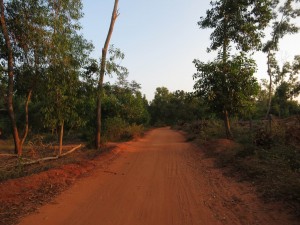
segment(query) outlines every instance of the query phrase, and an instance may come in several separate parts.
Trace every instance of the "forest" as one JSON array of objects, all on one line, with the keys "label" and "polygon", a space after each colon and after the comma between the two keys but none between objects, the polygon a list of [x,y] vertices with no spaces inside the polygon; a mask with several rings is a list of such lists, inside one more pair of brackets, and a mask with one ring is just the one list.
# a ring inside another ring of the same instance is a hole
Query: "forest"
[{"label": "forest", "polygon": [[[149,101],[142,92],[139,81],[130,80],[129,68],[119,63],[127,54],[110,42],[115,23],[119,21],[118,0],[115,1],[109,28],[99,59],[93,58],[94,45],[82,35],[80,21],[83,16],[83,0],[0,0],[1,25],[0,40],[0,162],[0,181],[27,175],[25,166],[48,157],[57,159],[80,148],[82,152],[103,152],[107,143],[128,141],[142,136],[149,130],[159,127],[169,127],[186,132],[187,141],[206,146],[208,156],[215,157],[219,166],[229,168],[236,173],[242,173],[245,179],[258,183],[260,192],[267,198],[291,203],[298,214],[300,207],[300,104],[297,98],[300,94],[300,51],[291,62],[279,63],[277,56],[282,38],[299,32],[300,9],[298,0],[245,0],[241,1],[219,0],[211,2],[211,8],[198,21],[199,30],[210,29],[210,44],[207,48],[207,55],[214,51],[217,55],[214,60],[190,59],[195,68],[195,74],[185,74],[193,77],[194,85],[192,93],[182,90],[170,91],[166,86],[157,87],[153,99]],[[268,80],[258,80],[256,76],[257,65],[252,56],[257,52],[265,53]],[[228,151],[217,152],[209,146],[213,140],[228,140],[232,145]],[[116,82],[107,82],[108,77],[114,77]],[[11,168],[6,162],[16,163]]]}]

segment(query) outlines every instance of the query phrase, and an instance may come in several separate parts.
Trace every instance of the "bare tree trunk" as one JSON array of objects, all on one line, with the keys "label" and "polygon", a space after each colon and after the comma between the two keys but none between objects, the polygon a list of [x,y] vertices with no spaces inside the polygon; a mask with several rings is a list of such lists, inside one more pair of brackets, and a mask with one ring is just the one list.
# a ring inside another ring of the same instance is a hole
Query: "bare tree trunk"
[{"label": "bare tree trunk", "polygon": [[106,63],[106,57],[110,40],[113,32],[114,26],[116,20],[119,15],[118,10],[118,4],[119,0],[115,0],[114,7],[112,14],[110,25],[106,40],[104,46],[102,50],[102,55],[101,62],[100,75],[98,85],[97,104],[97,116],[96,133],[96,137],[95,144],[97,149],[101,148],[100,147],[101,137],[101,121],[102,117],[101,110],[103,91],[103,83],[105,71]]},{"label": "bare tree trunk", "polygon": [[227,139],[232,139],[233,137],[231,130],[230,122],[228,114],[228,111],[226,110],[224,110],[224,122],[226,134]]},{"label": "bare tree trunk", "polygon": [[14,84],[13,63],[13,54],[9,36],[6,24],[5,15],[4,3],[3,0],[0,0],[1,20],[1,28],[4,36],[7,53],[8,61],[8,82],[7,103],[7,107],[9,116],[11,123],[14,141],[15,147],[14,152],[20,156],[22,153],[22,146],[20,140],[14,112],[13,101],[13,90]]},{"label": "bare tree trunk", "polygon": [[266,116],[265,118],[268,119],[270,112],[272,101],[272,75],[270,61],[270,50],[268,53],[268,58],[267,62],[268,66],[269,84],[268,93],[269,91],[268,96],[268,106]]},{"label": "bare tree trunk", "polygon": [[29,126],[29,113],[28,109],[29,103],[31,99],[32,94],[32,90],[30,90],[27,96],[27,98],[25,104],[25,126],[24,131],[21,142],[21,147],[22,147],[25,141],[28,134]]},{"label": "bare tree trunk", "polygon": [[64,128],[64,121],[62,121],[62,123],[60,125],[59,140],[59,155],[63,154],[62,153],[63,142]]}]

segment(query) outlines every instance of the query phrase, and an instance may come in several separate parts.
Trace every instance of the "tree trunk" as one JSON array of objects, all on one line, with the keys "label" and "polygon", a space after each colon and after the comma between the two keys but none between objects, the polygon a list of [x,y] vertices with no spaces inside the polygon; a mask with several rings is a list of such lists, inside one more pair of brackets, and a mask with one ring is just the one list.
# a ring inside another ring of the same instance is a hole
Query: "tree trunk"
[{"label": "tree trunk", "polygon": [[251,140],[253,140],[253,124],[252,117],[250,117],[249,124],[249,128]]},{"label": "tree trunk", "polygon": [[63,154],[62,153],[63,142],[64,128],[64,121],[62,121],[62,123],[60,125],[59,140],[59,155]]},{"label": "tree trunk", "polygon": [[[226,65],[228,56],[227,52],[228,44],[227,31],[228,33],[227,27],[228,19],[226,15],[225,14],[224,21],[224,32],[225,36],[223,42],[222,51],[223,69],[223,84],[226,85],[228,77],[227,79]],[[223,109],[224,117],[224,122],[226,134],[226,136],[228,139],[232,139],[233,136],[232,135],[228,111],[225,106],[226,103],[224,101],[224,111]],[[226,86],[224,87],[228,88]],[[226,91],[228,91],[227,89]]]},{"label": "tree trunk", "polygon": [[224,110],[224,122],[226,135],[227,139],[232,139],[233,137],[231,130],[229,117],[228,115],[228,111],[226,110]]},{"label": "tree trunk", "polygon": [[115,22],[119,14],[118,13],[118,4],[119,0],[115,0],[114,7],[112,14],[110,25],[106,40],[104,46],[102,50],[101,64],[99,80],[98,84],[97,103],[97,112],[96,131],[96,135],[95,146],[98,150],[100,148],[101,138],[101,122],[102,116],[101,109],[103,93],[103,82],[105,73],[106,61],[106,57],[110,40],[113,32]]},{"label": "tree trunk", "polygon": [[268,98],[268,105],[266,116],[265,118],[268,119],[270,112],[272,101],[272,75],[270,61],[270,50],[268,53],[268,57],[267,61],[268,67],[269,83]]},{"label": "tree trunk", "polygon": [[3,0],[0,0],[1,20],[1,28],[4,36],[8,60],[8,81],[7,102],[7,108],[9,116],[11,123],[14,141],[15,148],[14,150],[15,154],[22,155],[22,146],[20,140],[14,112],[13,101],[13,90],[14,84],[13,63],[13,54],[10,40],[8,32],[6,25],[5,14],[4,4]]},{"label": "tree trunk", "polygon": [[96,121],[97,121],[96,143],[96,149],[98,149],[100,148],[101,136],[101,132],[102,112],[102,85],[103,87],[102,83],[100,88],[100,83],[98,88],[97,105],[97,117]]},{"label": "tree trunk", "polygon": [[22,147],[25,141],[28,134],[29,126],[29,113],[28,109],[29,103],[31,99],[32,94],[32,90],[30,90],[27,96],[27,98],[25,104],[25,127],[21,142],[21,147]]}]

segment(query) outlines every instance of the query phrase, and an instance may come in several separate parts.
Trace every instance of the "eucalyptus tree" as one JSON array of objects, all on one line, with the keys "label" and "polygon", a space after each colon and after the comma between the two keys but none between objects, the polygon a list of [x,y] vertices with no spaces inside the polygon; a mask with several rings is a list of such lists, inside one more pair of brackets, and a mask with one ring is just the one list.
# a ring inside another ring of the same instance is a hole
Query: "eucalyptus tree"
[{"label": "eucalyptus tree", "polygon": [[[95,107],[91,107],[97,112],[93,118],[93,124],[96,119],[97,123],[97,126],[93,126],[96,134],[95,143],[97,143],[97,137],[101,137],[101,129],[103,126],[103,120],[111,115],[102,115],[110,112],[105,109],[108,107],[103,108],[102,104],[107,104],[107,100],[110,99],[112,102],[108,104],[113,104],[118,100],[115,98],[107,95],[107,87],[110,87],[110,85],[105,85],[104,80],[104,75],[112,76],[116,76],[118,81],[116,86],[120,86],[125,89],[126,88],[130,88],[135,89],[135,85],[137,85],[139,89],[140,85],[133,82],[129,83],[127,80],[128,74],[129,73],[127,68],[121,65],[121,61],[125,58],[125,54],[118,48],[115,48],[114,45],[110,45],[107,53],[105,57],[105,70],[103,75],[101,75],[101,68],[103,64],[102,62],[103,58],[98,61],[94,59],[91,59],[88,65],[84,67],[85,70],[83,78],[84,82],[93,93],[95,95],[89,97],[89,101],[95,102]],[[100,127],[98,127],[99,117],[99,112],[100,114]],[[111,112],[113,115],[116,109]],[[100,79],[102,76],[102,80]],[[100,111],[99,110],[100,105]]]},{"label": "eucalyptus tree", "polygon": [[114,3],[114,7],[112,13],[110,25],[108,33],[103,47],[102,50],[101,62],[99,75],[98,86],[97,100],[96,129],[95,146],[98,150],[100,148],[101,138],[101,118],[102,120],[101,108],[103,93],[103,85],[104,77],[106,70],[106,58],[109,45],[112,35],[114,27],[116,21],[118,16],[119,16],[118,7],[119,0],[115,0]]},{"label": "eucalyptus tree", "polygon": [[[1,57],[2,68],[8,68],[3,70],[4,77],[1,81],[7,83],[4,85],[7,90],[4,97],[6,101],[9,117],[11,122],[13,135],[15,144],[15,154],[22,155],[22,148],[28,132],[29,121],[28,116],[28,106],[32,95],[32,91],[37,79],[39,67],[40,57],[41,53],[46,45],[48,31],[47,30],[47,6],[44,0],[15,0],[13,1],[1,1],[1,39],[0,43],[4,53]],[[25,110],[26,114],[25,119],[24,131],[22,135],[20,135],[20,129],[17,125],[17,119],[18,117],[15,112],[13,101],[16,94],[19,94],[25,97]]]},{"label": "eucalyptus tree", "polygon": [[[275,4],[273,0],[243,0],[239,1],[233,0],[221,0],[212,2],[211,2],[212,8],[206,11],[206,17],[202,17],[198,23],[199,27],[203,29],[209,28],[214,30],[213,31],[210,36],[211,44],[207,51],[219,50],[219,57],[222,62],[221,75],[217,82],[224,86],[221,90],[229,92],[230,87],[226,85],[230,82],[230,77],[227,73],[228,67],[227,63],[230,57],[230,51],[233,46],[239,51],[247,52],[253,50],[261,48],[261,39],[263,35],[263,30],[268,24],[272,16],[272,12],[271,7]],[[224,117],[225,130],[228,138],[232,137],[228,113],[229,109],[226,103],[224,102],[221,110]],[[197,67],[198,71],[202,67]]]},{"label": "eucalyptus tree", "polygon": [[267,112],[265,117],[268,117],[271,108],[272,100],[272,86],[274,82],[273,78],[278,79],[276,77],[280,76],[280,71],[276,59],[276,53],[279,49],[279,43],[282,38],[288,34],[294,34],[298,32],[300,28],[296,24],[295,19],[300,16],[300,8],[296,8],[295,5],[298,0],[286,0],[282,6],[275,5],[273,8],[273,14],[272,27],[271,38],[264,46],[263,50],[267,55],[267,63],[268,67],[267,71],[269,78],[269,85],[268,89],[269,95]]},{"label": "eucalyptus tree", "polygon": [[293,63],[286,62],[281,68],[278,65],[278,70],[272,85],[275,89],[274,96],[272,96],[272,107],[270,108],[270,112],[278,115],[279,117],[284,116],[288,116],[294,113],[299,113],[294,109],[296,109],[297,101],[293,101],[293,98],[297,97],[300,93],[298,77],[300,70],[300,56],[295,56]]},{"label": "eucalyptus tree", "polygon": [[9,28],[7,25],[7,14],[5,8],[4,1],[0,0],[1,20],[1,28],[4,40],[5,50],[5,59],[7,62],[7,68],[8,82],[7,87],[6,102],[9,116],[11,121],[14,140],[15,148],[15,153],[22,154],[22,149],[20,140],[19,133],[16,123],[16,119],[13,104],[14,81],[14,61],[13,48]]},{"label": "eucalyptus tree", "polygon": [[80,84],[79,80],[80,70],[88,61],[87,59],[92,48],[92,45],[85,40],[78,32],[80,28],[79,20],[82,16],[82,4],[81,0],[61,0],[59,1],[49,1],[51,38],[50,36],[50,47],[48,57],[48,64],[47,71],[44,77],[44,88],[42,97],[44,105],[42,109],[44,116],[45,126],[58,130],[59,136],[59,152],[61,155],[64,132],[64,127],[66,123],[71,124],[79,124],[82,122],[76,110],[76,106],[79,99],[77,94]]}]

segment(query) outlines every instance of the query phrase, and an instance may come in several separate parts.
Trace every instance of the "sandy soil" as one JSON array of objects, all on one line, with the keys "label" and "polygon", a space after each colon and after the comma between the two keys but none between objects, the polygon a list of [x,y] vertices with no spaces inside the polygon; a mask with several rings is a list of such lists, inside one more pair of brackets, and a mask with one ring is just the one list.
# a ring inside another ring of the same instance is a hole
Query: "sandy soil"
[{"label": "sandy soil", "polygon": [[220,170],[214,167],[212,159],[205,158],[201,151],[190,143],[185,142],[184,136],[178,132],[165,128],[160,128],[149,132],[144,138],[134,142],[130,142],[119,145],[119,153],[116,158],[105,166],[96,166],[91,175],[76,182],[72,187],[55,198],[53,202],[42,207],[36,213],[22,219],[20,225],[33,225],[37,224],[50,225],[178,225],[216,225],[225,224],[236,225],[240,224],[245,225],[257,224],[262,225],[289,225],[300,224],[291,218],[277,205],[266,204],[256,197],[253,187],[248,184],[235,182],[232,178],[225,177]]}]

